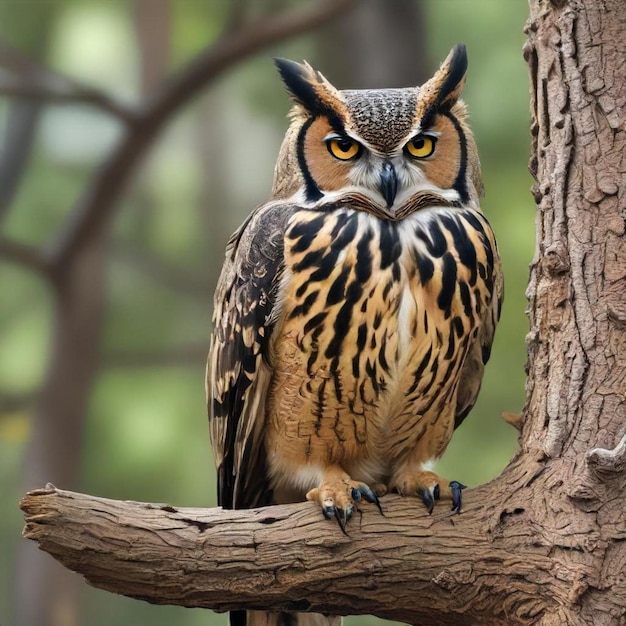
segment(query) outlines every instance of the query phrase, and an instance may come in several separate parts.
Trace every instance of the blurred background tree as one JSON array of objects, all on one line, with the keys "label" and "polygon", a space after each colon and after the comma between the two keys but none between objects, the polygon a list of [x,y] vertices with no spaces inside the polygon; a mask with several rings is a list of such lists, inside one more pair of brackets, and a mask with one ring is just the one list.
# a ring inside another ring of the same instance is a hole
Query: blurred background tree
[{"label": "blurred background tree", "polygon": [[[154,606],[91,589],[20,537],[22,518],[16,504],[23,492],[48,482],[112,498],[171,502],[183,506],[215,506],[214,472],[208,442],[203,383],[213,291],[227,238],[252,208],[267,198],[289,103],[271,62],[272,55],[308,60],[341,87],[387,87],[422,83],[457,41],[468,44],[470,68],[465,92],[481,156],[487,193],[483,206],[498,235],[507,283],[504,312],[478,405],[456,435],[439,470],[474,486],[497,475],[516,450],[516,432],[499,417],[503,411],[520,411],[523,401],[526,320],[524,292],[533,245],[533,201],[528,191],[528,79],[521,53],[526,5],[495,0],[361,0],[329,24],[255,52],[206,85],[192,105],[179,112],[176,108],[145,132],[137,126],[137,104],[154,105],[171,75],[226,32],[305,8],[307,3],[284,0],[48,0],[34,3],[0,0],[0,163],[0,433],[0,623],[26,626],[34,614],[48,613],[36,626],[139,624],[188,626],[226,623],[226,618],[206,611]],[[125,165],[119,148],[132,128],[150,148],[139,168],[105,169],[114,154]],[[85,219],[86,207],[106,205],[95,224]],[[381,620],[351,617],[346,623],[372,625]],[[131,183],[115,193],[120,176]]]}]

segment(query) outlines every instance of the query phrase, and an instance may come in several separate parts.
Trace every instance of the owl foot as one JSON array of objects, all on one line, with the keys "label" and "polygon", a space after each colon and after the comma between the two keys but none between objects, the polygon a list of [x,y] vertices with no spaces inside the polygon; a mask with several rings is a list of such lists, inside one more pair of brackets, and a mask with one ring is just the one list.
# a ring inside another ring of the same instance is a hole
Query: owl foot
[{"label": "owl foot", "polygon": [[458,481],[447,481],[433,472],[427,471],[419,471],[417,472],[409,472],[397,478],[394,484],[395,490],[402,495],[417,495],[423,502],[427,508],[429,513],[432,513],[436,501],[442,499],[452,499],[452,512],[459,513],[462,502],[462,490],[467,487]]},{"label": "owl foot", "polygon": [[382,515],[382,509],[376,493],[366,484],[351,480],[345,475],[341,477],[335,477],[323,481],[320,486],[309,491],[306,495],[307,500],[318,503],[321,507],[323,515],[328,519],[335,517],[343,533],[346,534],[346,526],[355,510],[359,510],[358,503],[364,500],[370,503],[375,503]]}]

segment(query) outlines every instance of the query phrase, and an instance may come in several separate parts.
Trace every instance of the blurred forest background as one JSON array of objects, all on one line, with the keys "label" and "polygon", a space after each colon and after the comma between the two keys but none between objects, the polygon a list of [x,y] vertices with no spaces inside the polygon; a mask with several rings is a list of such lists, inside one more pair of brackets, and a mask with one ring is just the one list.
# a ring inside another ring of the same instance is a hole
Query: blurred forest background
[{"label": "blurred forest background", "polygon": [[[204,401],[204,364],[208,343],[213,292],[227,238],[252,208],[267,199],[289,102],[271,61],[272,56],[309,60],[340,88],[389,87],[423,83],[457,42],[467,43],[470,63],[465,92],[482,161],[486,190],[483,206],[498,235],[506,280],[506,298],[501,322],[479,402],[454,439],[438,471],[472,486],[494,478],[516,452],[517,432],[500,418],[503,411],[518,412],[523,404],[526,320],[524,291],[534,244],[534,208],[527,166],[529,151],[529,105],[527,68],[521,53],[527,3],[496,0],[360,0],[341,16],[304,34],[259,48],[206,83],[191,104],[164,116],[158,137],[137,122],[137,107],[157,101],[166,79],[226,33],[293,11],[316,5],[292,0],[0,0],[0,388],[0,624],[23,626],[42,609],[50,615],[40,622],[64,626],[158,625],[196,626],[226,623],[226,618],[203,610],[155,606],[92,589],[21,538],[22,518],[17,503],[25,491],[47,483],[111,498],[167,502],[180,506],[215,506],[216,500]],[[136,171],[104,169],[123,144],[130,128],[148,147]],[[119,178],[129,174],[130,184],[107,198]],[[349,618],[347,624],[375,625],[375,618]]]}]

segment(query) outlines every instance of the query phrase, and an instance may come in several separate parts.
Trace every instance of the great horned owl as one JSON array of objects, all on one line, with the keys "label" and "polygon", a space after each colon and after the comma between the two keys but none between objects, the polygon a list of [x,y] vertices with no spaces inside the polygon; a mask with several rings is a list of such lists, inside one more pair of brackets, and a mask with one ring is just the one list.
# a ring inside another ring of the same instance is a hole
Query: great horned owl
[{"label": "great horned owl", "polygon": [[[462,484],[444,479],[431,470],[431,463],[443,454],[455,430],[474,405],[489,355],[502,300],[502,276],[494,233],[478,206],[483,184],[476,147],[460,97],[467,66],[465,46],[457,45],[431,79],[419,88],[339,91],[311,66],[277,59],[278,70],[294,101],[287,132],[276,164],[272,198],[255,210],[230,239],[215,297],[214,325],[207,378],[211,438],[218,472],[219,503],[226,508],[246,508],[308,499],[318,504],[326,517],[335,517],[343,531],[359,501],[378,502],[385,489],[420,498],[431,511],[437,499],[451,498],[454,511],[460,509]],[[314,623],[316,616],[265,615],[252,623]],[[245,612],[232,617],[245,624]]]}]

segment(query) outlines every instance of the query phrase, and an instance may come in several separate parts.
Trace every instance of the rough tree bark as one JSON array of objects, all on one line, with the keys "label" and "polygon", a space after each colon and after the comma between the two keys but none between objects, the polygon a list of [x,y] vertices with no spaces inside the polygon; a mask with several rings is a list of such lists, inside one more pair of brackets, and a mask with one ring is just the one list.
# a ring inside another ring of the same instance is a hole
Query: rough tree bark
[{"label": "rough tree bark", "polygon": [[521,451],[499,478],[466,494],[463,515],[451,517],[437,512],[430,518],[413,502],[389,496],[383,500],[386,518],[368,507],[345,537],[309,503],[253,511],[179,510],[166,506],[107,501],[49,489],[28,494],[22,502],[27,521],[25,535],[97,586],[151,601],[226,609],[234,606],[377,614],[427,626],[476,624],[617,625],[626,623],[626,434],[626,205],[626,62],[626,4],[621,0],[531,0],[525,52],[531,71],[534,194],[537,202],[537,248],[528,291],[531,328],[528,338],[527,403],[521,419]]},{"label": "rough tree bark", "polygon": [[[532,506],[532,522],[541,521],[538,539],[550,545],[557,574],[571,581],[571,601],[546,613],[544,624],[625,623],[626,605],[624,590],[626,547],[624,436],[626,429],[626,85],[626,4],[621,0],[552,0],[530,0],[531,15],[527,26],[528,40],[524,53],[530,67],[533,98],[533,147],[530,168],[537,181],[532,190],[537,204],[537,246],[528,291],[531,328],[527,341],[530,368],[527,387],[526,421],[522,443],[524,451],[541,450],[546,456],[546,471],[540,482],[559,486],[539,493]],[[593,448],[613,448],[623,438],[614,458]]]}]

